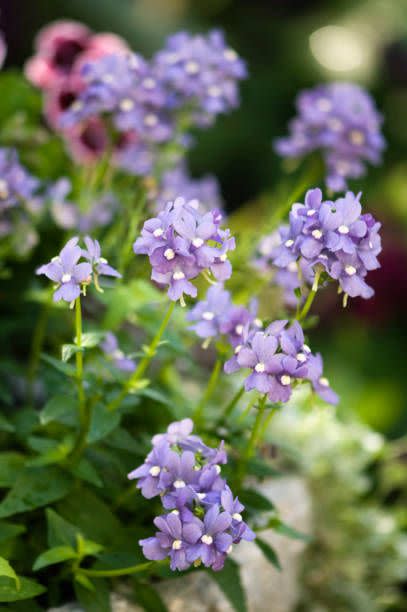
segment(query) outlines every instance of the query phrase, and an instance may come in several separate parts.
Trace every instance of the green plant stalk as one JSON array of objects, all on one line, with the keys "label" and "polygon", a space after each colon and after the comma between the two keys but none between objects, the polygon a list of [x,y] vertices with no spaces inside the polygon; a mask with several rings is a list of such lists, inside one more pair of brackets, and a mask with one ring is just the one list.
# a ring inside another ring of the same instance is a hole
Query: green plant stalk
[{"label": "green plant stalk", "polygon": [[140,186],[140,192],[136,205],[130,215],[129,222],[127,228],[126,236],[123,242],[123,246],[121,250],[119,268],[124,278],[125,274],[128,265],[130,256],[132,255],[132,243],[135,237],[137,228],[139,224],[141,215],[147,200],[147,194],[144,187]]},{"label": "green plant stalk", "polygon": [[122,568],[110,570],[97,570],[81,568],[77,568],[76,571],[86,576],[98,578],[109,577],[113,577],[129,575],[142,572],[152,568],[158,565],[162,565],[167,564],[167,560],[162,561],[152,561],[141,564],[130,566],[126,568]]},{"label": "green plant stalk", "polygon": [[318,290],[318,286],[319,280],[321,274],[321,270],[316,270],[315,275],[313,286],[309,294],[308,295],[303,307],[302,308],[295,318],[299,321],[304,320],[308,314],[310,309]]},{"label": "green plant stalk", "polygon": [[264,439],[271,421],[278,410],[279,405],[276,405],[271,407],[261,426],[259,434],[259,441],[265,440]]},{"label": "green plant stalk", "polygon": [[251,434],[238,466],[237,475],[237,480],[240,485],[243,483],[247,470],[247,465],[255,450],[256,446],[260,440],[261,425],[266,406],[267,396],[266,394],[261,397],[258,407],[258,410]]},{"label": "green plant stalk", "polygon": [[53,293],[49,292],[48,298],[43,304],[34,329],[32,340],[27,373],[27,399],[30,405],[32,404],[34,397],[34,384],[39,362],[46,331]]},{"label": "green plant stalk", "polygon": [[234,410],[237,404],[244,393],[245,389],[244,385],[242,385],[235,394],[230,401],[225,407],[222,413],[218,422],[219,423],[220,423],[227,420],[230,416]]},{"label": "green plant stalk", "polygon": [[192,416],[195,423],[198,424],[201,422],[204,410],[207,403],[212,396],[219,378],[223,362],[218,356],[212,371],[206,388]]},{"label": "green plant stalk", "polygon": [[116,410],[132,388],[141,379],[153,358],[155,354],[164,332],[168,324],[175,306],[176,302],[171,301],[166,313],[157,332],[152,341],[145,351],[146,355],[142,358],[134,372],[126,382],[122,390],[117,397],[108,404],[107,410],[112,411]]}]

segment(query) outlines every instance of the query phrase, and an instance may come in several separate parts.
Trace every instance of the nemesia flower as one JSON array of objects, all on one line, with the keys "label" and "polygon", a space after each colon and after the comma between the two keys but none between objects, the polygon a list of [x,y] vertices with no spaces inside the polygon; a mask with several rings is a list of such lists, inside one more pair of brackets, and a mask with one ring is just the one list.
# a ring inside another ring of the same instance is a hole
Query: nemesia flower
[{"label": "nemesia flower", "polygon": [[91,239],[88,235],[84,239],[86,247],[82,252],[83,257],[89,261],[92,266],[93,274],[96,276],[104,275],[105,276],[112,276],[117,278],[121,278],[121,274],[119,272],[109,265],[107,260],[101,256],[101,250],[100,243],[96,240]]},{"label": "nemesia flower", "polygon": [[113,363],[116,368],[124,372],[133,372],[136,367],[134,360],[126,356],[123,352],[119,347],[118,341],[116,337],[112,332],[107,332],[104,339],[100,346],[103,352]]},{"label": "nemesia flower", "polygon": [[230,293],[222,288],[222,284],[217,284],[210,287],[207,292],[205,300],[197,303],[192,310],[187,314],[187,320],[196,322],[191,327],[200,338],[208,338],[220,335],[228,312],[231,307],[231,302]]},{"label": "nemesia flower", "polygon": [[136,254],[148,254],[152,268],[151,279],[161,285],[168,285],[168,295],[171,300],[184,302],[184,294],[196,297],[197,289],[190,281],[197,277],[200,273],[212,273],[217,280],[226,280],[231,275],[231,267],[227,259],[227,251],[235,248],[234,238],[230,237],[229,232],[221,230],[220,225],[222,217],[217,210],[204,214],[200,212],[200,203],[196,200],[187,201],[180,197],[173,202],[169,202],[163,211],[153,218],[146,221],[139,237],[133,245],[133,249]]},{"label": "nemesia flower", "polygon": [[306,90],[299,95],[296,103],[298,116],[290,122],[290,135],[275,142],[275,150],[284,157],[299,157],[316,150],[321,150],[327,167],[326,184],[333,192],[347,189],[347,179],[362,177],[365,173],[365,161],[377,165],[381,160],[381,154],[386,144],[380,130],[383,118],[377,111],[373,101],[367,92],[357,85],[344,82],[338,82],[318,86],[310,90]]},{"label": "nemesia flower", "polygon": [[167,433],[153,436],[153,447],[144,464],[129,474],[128,478],[138,480],[137,485],[145,498],[160,497],[166,513],[153,519],[158,530],[154,536],[139,541],[146,558],[152,560],[170,559],[171,570],[184,570],[201,563],[215,571],[222,569],[227,556],[231,553],[233,546],[243,539],[250,541],[256,536],[243,520],[242,514],[244,507],[234,496],[222,476],[220,464],[226,463],[227,457],[222,445],[217,449],[208,447],[198,436],[192,435],[192,422],[189,418],[182,421],[173,423],[168,428]]},{"label": "nemesia flower", "polygon": [[83,284],[88,282],[92,272],[92,266],[88,263],[83,262],[77,263],[82,255],[82,250],[78,245],[78,238],[76,237],[68,241],[61,251],[59,255],[55,257],[47,264],[43,265],[37,269],[36,274],[43,274],[58,285],[53,297],[54,302],[63,300],[71,304],[81,293],[81,288]]},{"label": "nemesia flower", "polygon": [[365,282],[368,271],[380,267],[377,257],[381,250],[379,230],[381,226],[370,214],[363,214],[360,200],[361,194],[356,195],[348,191],[345,196],[332,201],[323,201],[321,192],[318,188],[307,191],[304,204],[293,204],[290,214],[289,226],[281,226],[279,230],[279,243],[272,246],[266,257],[261,258],[263,268],[269,262],[277,268],[297,275],[298,283],[285,276],[276,276],[275,281],[281,278],[284,287],[292,289],[313,283],[313,278],[317,267],[333,279],[338,280],[340,288],[344,293],[344,304],[348,296],[370,298],[374,292]]},{"label": "nemesia flower", "polygon": [[276,320],[263,331],[252,332],[244,337],[233,358],[226,363],[224,368],[226,373],[231,373],[240,369],[249,369],[250,373],[245,380],[245,390],[255,389],[262,394],[266,394],[271,402],[287,402],[291,396],[294,383],[303,380],[309,380],[317,393],[326,401],[330,403],[337,403],[338,399],[335,393],[330,389],[327,379],[322,376],[322,359],[320,355],[314,356],[309,348],[305,343],[303,331],[300,324],[295,320],[289,328],[286,320]]}]

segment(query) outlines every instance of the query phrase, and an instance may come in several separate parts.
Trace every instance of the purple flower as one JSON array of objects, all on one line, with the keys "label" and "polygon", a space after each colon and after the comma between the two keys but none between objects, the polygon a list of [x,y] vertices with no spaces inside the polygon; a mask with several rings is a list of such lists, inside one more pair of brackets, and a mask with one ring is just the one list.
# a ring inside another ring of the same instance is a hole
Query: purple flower
[{"label": "purple flower", "polygon": [[[227,531],[231,528],[232,518],[228,512],[221,512],[218,505],[214,503],[206,513],[202,522],[198,518],[195,523],[199,533],[196,544],[189,546],[187,552],[187,557],[190,562],[201,560],[205,567],[210,567],[216,571],[222,569],[227,555],[232,551],[233,536]],[[194,536],[196,532],[194,528]]]},{"label": "purple flower", "polygon": [[190,281],[195,278],[201,273],[211,272],[217,279],[230,277],[231,267],[227,259],[227,251],[235,246],[234,239],[230,237],[229,232],[219,229],[222,217],[218,210],[207,213],[200,213],[200,203],[195,200],[187,201],[180,197],[167,204],[164,210],[155,217],[146,221],[141,232],[141,236],[134,242],[133,249],[136,254],[148,254],[152,268],[151,279],[161,285],[169,285],[168,295],[173,302],[179,299],[184,303],[184,293],[196,298],[197,292],[196,288]]},{"label": "purple flower", "polygon": [[238,497],[234,498],[231,489],[226,485],[221,495],[221,505],[225,511],[229,513],[232,519],[231,523],[233,543],[238,543],[243,539],[248,541],[252,541],[255,539],[255,535],[248,525],[243,521],[242,514],[244,510],[244,505],[239,502]]},{"label": "purple flower", "polygon": [[82,255],[82,250],[78,245],[78,238],[76,237],[68,241],[58,256],[54,257],[49,263],[41,266],[35,273],[42,274],[59,285],[53,296],[53,301],[60,301],[61,299],[69,303],[73,302],[81,294],[81,284],[89,282],[92,271],[91,264],[83,262],[79,263],[78,262]]},{"label": "purple flower", "polygon": [[134,372],[136,365],[134,361],[128,357],[120,350],[117,338],[112,332],[106,333],[104,341],[100,345],[102,350],[107,357],[111,359],[116,368],[124,372]]},{"label": "purple flower", "polygon": [[82,251],[82,256],[90,262],[95,278],[100,275],[118,277],[116,278],[121,278],[121,274],[109,265],[106,259],[101,256],[101,248],[99,242],[96,240],[92,240],[88,235],[84,239],[86,249]]},{"label": "purple flower", "polygon": [[[177,445],[181,442],[190,437],[191,433],[193,429],[193,422],[190,418],[186,418],[178,422],[171,423],[168,427],[166,434],[158,434],[153,437],[152,440],[153,445],[156,445],[160,443],[165,440],[171,445]],[[200,439],[195,436],[192,437],[196,438]]]},{"label": "purple flower", "polygon": [[347,178],[357,178],[365,174],[365,161],[376,165],[380,162],[385,143],[380,130],[382,119],[368,93],[354,83],[338,82],[318,86],[311,90],[306,90],[297,97],[297,116],[290,124],[290,136],[276,141],[275,148],[280,155],[290,157],[299,157],[316,150],[322,151],[327,168],[326,184],[333,191],[341,191],[347,188]]},{"label": "purple flower", "polygon": [[217,284],[208,289],[205,300],[198,302],[188,314],[186,319],[196,322],[191,327],[200,338],[208,338],[220,335],[224,326],[225,322],[228,318],[228,312],[231,308],[231,300],[230,293],[223,289],[223,285]]},{"label": "purple flower", "polygon": [[0,69],[1,69],[4,63],[5,58],[7,54],[7,50],[6,41],[5,43],[4,37],[2,33],[0,33]]},{"label": "purple flower", "polygon": [[141,489],[143,496],[149,499],[159,495],[165,488],[163,481],[165,474],[164,470],[167,466],[169,458],[172,452],[168,443],[164,441],[154,447],[147,457],[145,463],[128,474],[129,480],[138,479],[137,488]]},{"label": "purple flower", "polygon": [[307,365],[308,371],[308,376],[315,391],[323,400],[331,404],[337,404],[339,400],[338,396],[331,388],[328,379],[323,376],[323,363],[321,355],[319,353],[315,355],[310,355]]}]

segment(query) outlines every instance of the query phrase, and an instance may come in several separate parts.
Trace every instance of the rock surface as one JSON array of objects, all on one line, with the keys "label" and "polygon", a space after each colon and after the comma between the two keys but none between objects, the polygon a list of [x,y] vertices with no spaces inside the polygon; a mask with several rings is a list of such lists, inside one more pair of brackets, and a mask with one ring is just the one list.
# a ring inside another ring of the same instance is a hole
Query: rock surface
[{"label": "rock surface", "polygon": [[[292,612],[298,600],[299,592],[298,582],[302,552],[305,546],[304,542],[287,538],[267,529],[260,536],[275,549],[284,571],[279,572],[265,559],[258,547],[248,542],[241,542],[235,549],[232,556],[241,566],[241,577],[247,596],[249,612]],[[170,612],[233,612],[232,608],[215,582],[204,571],[161,583],[157,587]],[[284,522],[298,530],[307,533],[311,532],[311,498],[302,479],[294,477],[277,478],[271,479],[257,486],[258,490],[275,503]],[[112,597],[112,612],[142,612],[140,608],[115,593]],[[74,604],[52,609],[48,612],[82,612],[78,606]]]}]

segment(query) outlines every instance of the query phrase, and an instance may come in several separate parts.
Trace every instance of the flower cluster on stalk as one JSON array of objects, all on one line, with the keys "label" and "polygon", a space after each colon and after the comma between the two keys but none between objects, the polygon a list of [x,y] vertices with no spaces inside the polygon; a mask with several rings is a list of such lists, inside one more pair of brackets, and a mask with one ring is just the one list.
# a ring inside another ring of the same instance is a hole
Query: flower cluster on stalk
[{"label": "flower cluster on stalk", "polygon": [[381,160],[381,155],[386,143],[381,133],[382,118],[375,107],[374,102],[367,92],[356,84],[343,82],[334,82],[303,91],[299,95],[296,103],[298,116],[290,122],[290,136],[276,141],[275,148],[280,155],[287,157],[301,157],[315,150],[322,151],[327,170],[326,184],[333,191],[343,191],[347,186],[347,179],[358,178],[365,174],[365,161],[377,165]]},{"label": "flower cluster on stalk", "polygon": [[[370,213],[363,214],[360,200],[361,194],[356,195],[350,192],[334,201],[323,200],[320,189],[312,189],[307,192],[304,204],[294,204],[291,209],[288,225],[284,225],[279,228],[278,237],[274,236],[268,238],[269,242],[262,244],[262,253],[259,259],[260,267],[270,263],[286,273],[280,280],[285,289],[291,289],[314,282],[316,269],[319,273],[324,272],[326,276],[338,281],[340,291],[344,291],[344,303],[346,304],[347,296],[369,298],[373,295],[374,291],[365,281],[368,271],[380,268],[378,257],[381,251],[380,225]],[[293,278],[297,275],[297,284]]]},{"label": "flower cluster on stalk", "polygon": [[102,291],[99,285],[99,276],[121,277],[118,271],[109,265],[106,259],[101,256],[101,250],[99,242],[87,236],[84,240],[86,248],[84,250],[79,244],[79,238],[75,237],[69,240],[57,256],[53,257],[50,262],[39,267],[36,272],[39,275],[44,275],[56,284],[53,298],[55,302],[62,300],[71,304],[82,294],[86,294],[86,288],[93,281],[97,290]]},{"label": "flower cluster on stalk", "polygon": [[192,565],[198,565],[202,563],[216,571],[222,569],[227,557],[232,551],[233,545],[239,543],[242,539],[250,541],[254,539],[255,535],[242,518],[244,507],[233,495],[225,480],[221,475],[221,465],[227,463],[227,456],[222,444],[217,449],[209,447],[197,436],[192,434],[193,424],[189,418],[169,425],[166,434],[153,436],[153,448],[142,465],[130,473],[127,477],[137,480],[137,486],[148,500],[160,496],[165,513],[155,518],[154,523],[158,530],[155,536],[140,540],[144,555],[151,560],[170,559],[171,570],[186,570]]},{"label": "flower cluster on stalk", "polygon": [[230,277],[232,270],[228,257],[228,251],[235,248],[234,238],[230,236],[230,231],[221,229],[222,214],[218,211],[201,212],[199,200],[186,201],[180,197],[167,204],[162,212],[145,222],[140,236],[135,242],[133,246],[135,254],[148,254],[152,269],[151,279],[160,285],[168,286],[168,295],[171,300],[184,302],[184,294],[196,298],[197,290],[191,281],[201,273],[207,276],[209,273],[217,280],[223,281]]}]

